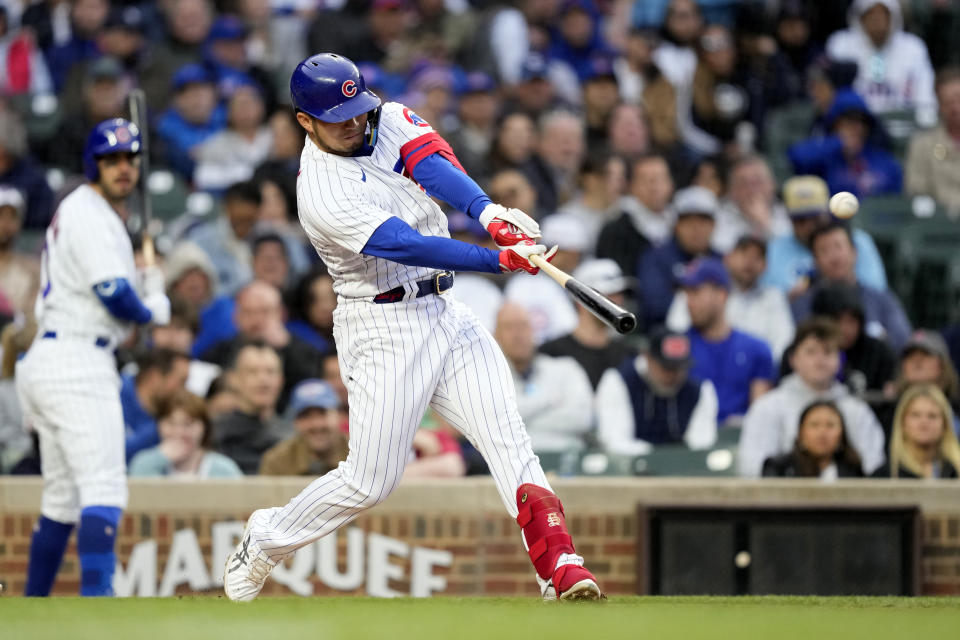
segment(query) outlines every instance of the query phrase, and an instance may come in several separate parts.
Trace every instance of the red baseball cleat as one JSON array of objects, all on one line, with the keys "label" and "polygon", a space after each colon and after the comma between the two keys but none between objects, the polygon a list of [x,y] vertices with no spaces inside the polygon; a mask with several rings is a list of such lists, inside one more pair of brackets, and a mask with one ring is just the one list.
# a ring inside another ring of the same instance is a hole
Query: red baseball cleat
[{"label": "red baseball cleat", "polygon": [[596,601],[605,598],[598,585],[594,576],[585,568],[578,565],[571,564],[561,566],[555,571],[552,581],[559,600],[587,600]]}]

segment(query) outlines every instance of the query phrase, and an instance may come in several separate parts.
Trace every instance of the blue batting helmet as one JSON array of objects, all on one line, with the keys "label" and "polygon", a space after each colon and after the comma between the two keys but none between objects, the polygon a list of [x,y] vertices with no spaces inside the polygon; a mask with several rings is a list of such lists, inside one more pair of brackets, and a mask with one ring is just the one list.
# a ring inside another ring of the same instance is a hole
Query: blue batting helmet
[{"label": "blue batting helmet", "polygon": [[367,112],[373,111],[381,105],[381,99],[366,88],[363,76],[352,61],[340,55],[328,53],[322,53],[311,56],[298,64],[291,77],[290,84],[292,102],[294,107],[321,121],[333,123],[345,121]]},{"label": "blue batting helmet", "polygon": [[96,181],[99,177],[99,171],[97,165],[97,158],[104,155],[120,152],[140,153],[142,144],[139,130],[136,124],[122,118],[114,118],[102,122],[95,126],[88,137],[83,154],[83,166],[86,177],[91,181]]}]

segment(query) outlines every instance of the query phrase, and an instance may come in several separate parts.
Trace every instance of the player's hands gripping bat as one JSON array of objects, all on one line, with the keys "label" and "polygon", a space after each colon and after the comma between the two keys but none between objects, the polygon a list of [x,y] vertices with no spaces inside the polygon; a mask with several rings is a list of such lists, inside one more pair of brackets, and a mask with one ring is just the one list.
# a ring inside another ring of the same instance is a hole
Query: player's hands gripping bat
[{"label": "player's hands gripping bat", "polygon": [[169,324],[171,315],[171,304],[165,292],[165,277],[161,267],[154,266],[146,266],[140,270],[140,290],[143,296],[143,303],[151,312],[152,316],[151,323],[158,325],[164,325]]},{"label": "player's hands gripping bat", "polygon": [[519,209],[504,207],[498,204],[491,204],[486,206],[479,217],[479,221],[490,234],[498,248],[505,249],[520,244],[530,244],[541,237],[539,225],[534,219]]},{"label": "player's hands gripping bat", "polygon": [[548,262],[543,255],[534,254],[529,256],[529,262],[543,271],[562,286],[581,304],[603,322],[621,334],[631,333],[637,326],[637,321],[635,315],[611,301],[594,289],[584,284]]},{"label": "player's hands gripping bat", "polygon": [[523,244],[517,244],[501,251],[499,257],[501,270],[506,273],[516,273],[525,271],[533,275],[539,272],[540,268],[531,263],[530,257],[534,255],[541,257],[548,263],[555,255],[558,249],[556,245],[548,251],[544,245],[534,244],[532,240],[528,240]]},{"label": "player's hands gripping bat", "polygon": [[152,204],[149,194],[148,184],[149,178],[149,146],[148,133],[149,125],[147,114],[146,97],[142,89],[135,89],[130,92],[128,100],[131,119],[139,129],[141,141],[140,160],[140,178],[139,185],[141,204],[142,253],[144,262],[147,267],[155,266],[155,252],[153,240],[149,227],[152,216]]}]

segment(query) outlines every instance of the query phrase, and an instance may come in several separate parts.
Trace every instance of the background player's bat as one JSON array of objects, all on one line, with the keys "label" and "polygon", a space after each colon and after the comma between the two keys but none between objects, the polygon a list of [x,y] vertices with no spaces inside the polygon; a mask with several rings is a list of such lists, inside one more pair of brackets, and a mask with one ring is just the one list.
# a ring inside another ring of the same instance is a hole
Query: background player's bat
[{"label": "background player's bat", "polygon": [[531,255],[529,261],[538,267],[562,286],[581,304],[603,322],[612,327],[620,334],[626,334],[631,332],[637,327],[637,321],[635,315],[616,304],[595,290],[579,281],[548,262],[540,255]]},{"label": "background player's bat", "polygon": [[142,254],[146,266],[155,266],[155,252],[153,240],[149,227],[152,216],[152,204],[148,188],[149,176],[149,126],[145,93],[142,89],[133,89],[129,95],[129,109],[132,121],[139,129],[141,140],[140,161],[140,177],[139,186],[141,201],[141,214]]}]

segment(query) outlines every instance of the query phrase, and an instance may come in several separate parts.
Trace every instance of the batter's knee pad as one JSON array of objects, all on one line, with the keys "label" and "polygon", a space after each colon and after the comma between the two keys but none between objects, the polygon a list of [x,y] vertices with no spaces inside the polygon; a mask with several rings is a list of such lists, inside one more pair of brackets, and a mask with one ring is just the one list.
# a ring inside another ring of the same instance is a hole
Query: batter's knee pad
[{"label": "batter's knee pad", "polygon": [[545,488],[532,484],[522,484],[517,491],[517,503],[519,511],[517,522],[523,533],[530,558],[539,576],[545,580],[552,579],[558,558],[563,553],[573,554],[575,551],[572,539],[567,529],[562,504],[557,496]]}]

